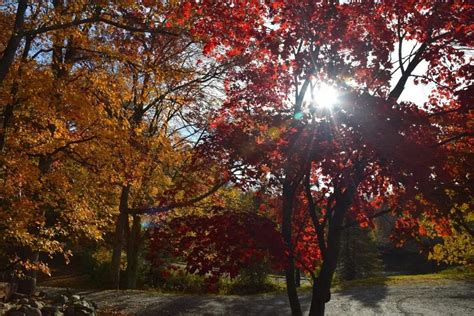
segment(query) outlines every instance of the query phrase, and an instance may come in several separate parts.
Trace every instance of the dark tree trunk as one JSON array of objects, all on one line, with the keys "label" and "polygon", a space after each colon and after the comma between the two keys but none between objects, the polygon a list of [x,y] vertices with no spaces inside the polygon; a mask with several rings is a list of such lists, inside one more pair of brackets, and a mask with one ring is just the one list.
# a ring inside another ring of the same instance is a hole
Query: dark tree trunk
[{"label": "dark tree trunk", "polygon": [[[325,308],[325,304],[330,301],[331,295],[330,290],[332,279],[335,269],[332,268],[333,262],[337,262],[337,259],[332,252],[327,254],[328,257],[324,259],[322,267],[319,275],[313,285],[311,306],[309,316],[320,316],[324,315]],[[328,256],[332,256],[331,260]]]},{"label": "dark tree trunk", "polygon": [[[25,271],[23,276],[21,278],[14,272],[14,268],[11,269],[10,277],[5,300],[9,301],[14,294],[18,293],[30,296],[33,296],[36,291],[37,270],[31,270]],[[17,247],[17,252],[20,257],[24,259],[27,259],[33,264],[37,263],[39,259],[39,251],[33,251],[26,247],[21,247],[19,250]]]},{"label": "dark tree trunk", "polygon": [[352,202],[352,198],[355,187],[349,188],[336,199],[336,204],[332,216],[330,216],[328,225],[327,245],[319,275],[314,283],[310,311],[309,316],[320,316],[324,315],[325,305],[330,300],[331,296],[330,290],[334,273],[336,269],[338,257],[340,250],[340,243],[344,217]]},{"label": "dark tree trunk", "polygon": [[295,267],[294,258],[292,252],[292,243],[291,239],[292,231],[292,218],[293,204],[295,189],[290,183],[286,182],[283,186],[283,212],[282,235],[285,242],[290,251],[285,272],[287,292],[291,309],[293,316],[297,316],[302,315],[302,313],[297,291],[295,277]]},{"label": "dark tree trunk", "polygon": [[12,31],[12,34],[3,53],[3,55],[0,61],[0,86],[2,85],[4,80],[8,73],[11,65],[14,61],[15,55],[22,38],[22,33],[24,22],[25,13],[27,8],[27,0],[19,0],[15,20],[14,27]]},{"label": "dark tree trunk", "polygon": [[138,257],[141,244],[141,219],[139,215],[133,215],[133,221],[131,231],[129,236],[129,240],[127,250],[127,269],[126,274],[127,278],[126,287],[129,289],[135,289],[137,285],[138,272],[139,262]]},{"label": "dark tree trunk", "polygon": [[[24,277],[18,280],[18,284],[17,291],[18,293],[23,294],[30,296],[34,295],[36,291],[37,281],[37,270],[30,270],[26,272]],[[38,251],[34,251],[28,250],[29,254],[29,259],[31,263],[37,263],[39,259],[39,253]]]},{"label": "dark tree trunk", "polygon": [[[12,101],[6,104],[5,108],[3,112],[3,120],[0,132],[0,152],[5,152],[7,131],[8,127],[11,125],[11,121],[13,118],[14,109],[17,107],[20,101],[17,95],[19,87],[18,81],[14,81],[11,88]],[[25,41],[25,46],[22,55],[20,64],[18,70],[18,77],[21,77],[22,73],[23,64],[27,61],[28,56],[31,46],[32,38],[27,37]]]},{"label": "dark tree trunk", "polygon": [[119,208],[119,215],[116,222],[114,243],[113,247],[113,251],[111,263],[111,283],[112,287],[118,289],[120,286],[120,273],[121,253],[123,248],[125,228],[127,222],[128,216],[127,212],[128,208],[128,203],[130,188],[127,184],[127,186],[122,186]]},{"label": "dark tree trunk", "polygon": [[300,287],[301,285],[301,274],[300,269],[296,269],[295,274],[295,283],[296,287]]}]

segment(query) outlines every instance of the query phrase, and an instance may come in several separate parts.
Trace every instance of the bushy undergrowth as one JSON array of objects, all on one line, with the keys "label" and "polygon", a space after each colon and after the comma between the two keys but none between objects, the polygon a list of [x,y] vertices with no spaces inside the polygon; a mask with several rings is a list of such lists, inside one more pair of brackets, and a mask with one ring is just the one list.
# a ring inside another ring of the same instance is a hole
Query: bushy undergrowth
[{"label": "bushy undergrowth", "polygon": [[218,279],[214,279],[204,276],[188,273],[182,269],[155,271],[154,270],[150,285],[155,289],[161,292],[184,293],[191,294],[207,294],[209,293],[227,295],[247,295],[270,292],[280,289],[278,285],[272,282],[268,277],[269,269],[267,264],[263,262],[242,270],[238,277],[233,279],[222,277]]}]

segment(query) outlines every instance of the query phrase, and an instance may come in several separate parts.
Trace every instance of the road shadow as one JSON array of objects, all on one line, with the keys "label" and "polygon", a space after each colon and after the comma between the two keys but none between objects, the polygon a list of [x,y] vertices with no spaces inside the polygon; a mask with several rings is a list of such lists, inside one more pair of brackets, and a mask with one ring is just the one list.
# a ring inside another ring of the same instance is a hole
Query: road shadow
[{"label": "road shadow", "polygon": [[348,299],[357,301],[365,308],[372,310],[374,313],[378,314],[382,312],[381,307],[381,302],[388,296],[387,277],[378,277],[372,281],[367,282],[366,280],[362,281],[354,281],[341,285],[338,294],[342,296],[346,296]]},{"label": "road shadow", "polygon": [[171,300],[161,304],[148,305],[146,309],[137,314],[141,316],[162,315],[245,315],[266,316],[291,315],[291,312],[286,294],[279,294],[277,295],[260,295],[238,296],[206,296],[188,295],[180,297],[176,297]]}]

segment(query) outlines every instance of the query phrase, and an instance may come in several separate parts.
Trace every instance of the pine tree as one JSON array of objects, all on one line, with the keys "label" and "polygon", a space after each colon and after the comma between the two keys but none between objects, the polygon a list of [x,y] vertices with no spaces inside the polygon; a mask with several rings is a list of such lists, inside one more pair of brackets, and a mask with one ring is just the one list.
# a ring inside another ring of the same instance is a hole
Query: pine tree
[{"label": "pine tree", "polygon": [[337,270],[337,276],[342,280],[351,280],[365,277],[369,277],[378,274],[382,269],[382,262],[379,256],[375,241],[370,230],[355,226],[357,227],[350,227],[345,229],[342,235],[341,242],[340,258]]}]

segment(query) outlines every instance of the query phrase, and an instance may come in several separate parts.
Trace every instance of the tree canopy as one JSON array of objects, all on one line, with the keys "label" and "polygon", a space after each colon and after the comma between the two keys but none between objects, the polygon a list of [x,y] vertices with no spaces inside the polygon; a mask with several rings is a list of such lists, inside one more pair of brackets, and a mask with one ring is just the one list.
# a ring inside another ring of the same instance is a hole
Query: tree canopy
[{"label": "tree canopy", "polygon": [[[237,1],[33,1],[22,0],[0,4],[0,25],[5,31],[0,36],[0,104],[2,111],[0,131],[0,246],[17,274],[34,282],[36,269],[48,272],[46,255],[60,253],[69,258],[71,246],[83,240],[107,240],[112,251],[111,286],[119,288],[122,250],[127,254],[126,287],[135,287],[139,253],[146,237],[152,237],[152,256],[164,248],[186,259],[189,272],[237,275],[240,263],[267,256],[285,272],[289,299],[293,315],[302,314],[295,285],[295,269],[303,269],[314,281],[310,315],[323,315],[338,261],[342,232],[353,226],[373,228],[373,218],[388,214],[396,220],[391,238],[398,246],[409,240],[445,238],[444,242],[433,249],[430,257],[449,262],[466,262],[472,255],[472,230],[473,186],[473,70],[472,59],[474,6],[464,1],[311,1],[298,3],[285,0]],[[424,103],[415,103],[410,91],[417,84],[430,91]],[[245,194],[225,194],[232,188],[255,195],[254,203],[239,203]],[[153,223],[154,231],[144,234],[144,223]],[[250,248],[241,248],[243,240]]]}]

